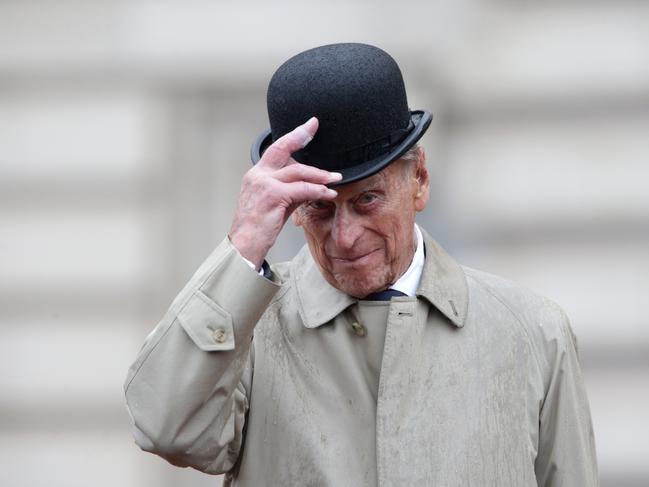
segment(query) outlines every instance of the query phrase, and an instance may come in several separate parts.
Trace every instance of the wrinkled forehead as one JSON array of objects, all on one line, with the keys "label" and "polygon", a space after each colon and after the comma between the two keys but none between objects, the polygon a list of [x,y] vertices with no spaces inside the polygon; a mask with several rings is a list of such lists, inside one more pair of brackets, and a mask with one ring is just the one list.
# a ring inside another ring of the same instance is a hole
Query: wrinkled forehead
[{"label": "wrinkled forehead", "polygon": [[369,190],[383,188],[388,186],[391,179],[390,175],[387,171],[387,168],[371,176],[358,181],[346,184],[340,185],[335,188],[339,195],[344,194],[351,194],[358,193]]},{"label": "wrinkled forehead", "polygon": [[380,189],[389,190],[393,189],[396,190],[401,186],[404,181],[405,175],[401,167],[408,162],[399,160],[394,162],[385,168],[369,177],[347,184],[337,185],[335,188],[339,195],[352,194],[356,194],[361,192]]}]

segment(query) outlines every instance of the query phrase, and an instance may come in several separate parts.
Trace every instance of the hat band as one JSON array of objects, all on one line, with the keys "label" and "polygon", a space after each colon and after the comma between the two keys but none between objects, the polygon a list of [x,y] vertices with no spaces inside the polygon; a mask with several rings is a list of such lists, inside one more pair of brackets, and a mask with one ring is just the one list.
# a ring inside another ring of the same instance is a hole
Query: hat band
[{"label": "hat band", "polygon": [[[355,148],[339,153],[317,156],[318,163],[329,162],[332,168],[344,168],[369,161],[389,152],[394,147],[403,141],[413,129],[415,125],[411,118],[406,128],[396,130],[387,136],[359,147]],[[308,164],[312,162],[310,155],[305,148],[293,154],[293,158],[302,163]]]}]

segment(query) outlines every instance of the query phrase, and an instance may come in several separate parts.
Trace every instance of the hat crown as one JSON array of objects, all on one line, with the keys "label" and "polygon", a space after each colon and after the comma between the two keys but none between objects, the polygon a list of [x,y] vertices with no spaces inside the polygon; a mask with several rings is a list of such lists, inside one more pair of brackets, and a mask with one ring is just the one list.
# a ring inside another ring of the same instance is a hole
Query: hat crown
[{"label": "hat crown", "polygon": [[[267,95],[267,106],[273,141],[287,133],[313,116],[319,119],[319,128],[314,139],[305,150],[293,155],[297,160],[329,170],[344,168],[350,162],[339,155],[360,150],[354,157],[363,159],[363,148],[408,129],[411,116],[401,71],[393,58],[383,50],[370,45],[354,43],[344,43],[322,46],[302,52],[289,59],[277,69],[269,84]],[[381,150],[388,151],[386,144],[380,144]],[[366,158],[375,157],[377,153],[370,153]]]}]

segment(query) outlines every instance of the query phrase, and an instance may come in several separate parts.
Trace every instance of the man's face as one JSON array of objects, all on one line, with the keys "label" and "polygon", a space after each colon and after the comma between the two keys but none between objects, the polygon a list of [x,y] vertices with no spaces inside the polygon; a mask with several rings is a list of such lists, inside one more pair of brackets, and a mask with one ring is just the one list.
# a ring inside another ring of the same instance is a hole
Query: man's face
[{"label": "man's face", "polygon": [[428,199],[429,180],[423,151],[419,151],[419,161],[396,161],[380,172],[366,179],[337,187],[338,195],[333,201],[316,200],[305,203],[293,214],[294,223],[303,228],[310,251],[326,280],[333,286],[353,296],[361,298],[390,286],[406,271],[412,259],[416,245],[414,234],[415,215],[425,207]]}]

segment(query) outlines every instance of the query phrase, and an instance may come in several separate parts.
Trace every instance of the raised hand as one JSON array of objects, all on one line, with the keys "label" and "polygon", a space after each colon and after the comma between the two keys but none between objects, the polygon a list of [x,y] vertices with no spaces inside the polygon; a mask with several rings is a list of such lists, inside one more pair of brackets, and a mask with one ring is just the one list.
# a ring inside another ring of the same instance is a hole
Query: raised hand
[{"label": "raised hand", "polygon": [[325,185],[342,180],[341,174],[330,172],[299,163],[292,159],[291,154],[305,147],[313,138],[318,127],[318,120],[313,116],[307,122],[285,135],[269,146],[258,163],[245,174],[242,181],[238,205],[229,234],[230,240],[244,258],[250,261],[259,269],[266,255],[275,242],[281,230],[292,212],[303,202],[316,199],[325,200],[334,199],[338,193]]}]

